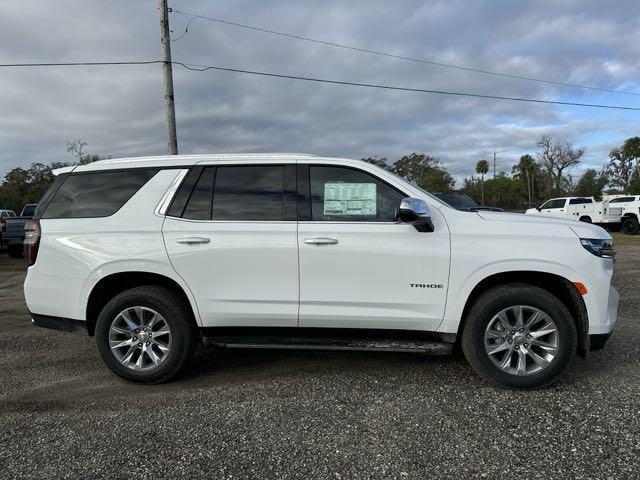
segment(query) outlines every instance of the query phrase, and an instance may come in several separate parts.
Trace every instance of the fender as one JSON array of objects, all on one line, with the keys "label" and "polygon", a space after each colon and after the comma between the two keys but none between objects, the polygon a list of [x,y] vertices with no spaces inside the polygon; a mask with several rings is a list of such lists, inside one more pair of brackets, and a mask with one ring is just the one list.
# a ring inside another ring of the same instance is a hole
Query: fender
[{"label": "fender", "polygon": [[202,326],[200,314],[193,293],[181,277],[172,269],[170,265],[158,261],[142,260],[115,260],[102,265],[92,271],[83,285],[79,298],[79,309],[83,314],[83,320],[86,320],[87,303],[91,293],[97,284],[103,279],[111,275],[116,274],[130,272],[135,272],[155,274],[163,276],[175,282],[182,288],[188,299],[198,325]]},{"label": "fender", "polygon": [[465,305],[473,290],[484,280],[496,274],[512,272],[525,272],[530,271],[555,275],[570,281],[579,278],[573,268],[563,264],[551,261],[517,258],[493,262],[483,266],[463,277],[464,281],[456,286],[453,274],[450,281],[448,299],[443,320],[436,331],[444,333],[457,333]]}]

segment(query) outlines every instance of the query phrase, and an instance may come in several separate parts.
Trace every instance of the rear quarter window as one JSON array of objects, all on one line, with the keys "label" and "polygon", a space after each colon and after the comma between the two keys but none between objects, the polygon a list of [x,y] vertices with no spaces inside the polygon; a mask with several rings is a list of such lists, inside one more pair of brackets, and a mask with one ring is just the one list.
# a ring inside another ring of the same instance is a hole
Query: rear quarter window
[{"label": "rear quarter window", "polygon": [[73,218],[106,217],[114,214],[143,186],[157,173],[158,169],[142,169],[127,171],[110,171],[70,174],[57,186],[55,182],[49,190],[56,189],[56,191],[44,195],[48,202],[41,207],[40,218]]}]

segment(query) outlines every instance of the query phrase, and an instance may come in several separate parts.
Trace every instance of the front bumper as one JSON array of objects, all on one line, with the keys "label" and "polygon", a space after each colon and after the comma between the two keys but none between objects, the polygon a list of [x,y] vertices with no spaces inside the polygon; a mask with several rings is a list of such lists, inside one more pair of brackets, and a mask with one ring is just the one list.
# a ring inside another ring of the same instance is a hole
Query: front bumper
[{"label": "front bumper", "polygon": [[595,351],[603,349],[605,345],[611,336],[612,332],[607,334],[597,334],[589,336],[590,347],[590,351]]},{"label": "front bumper", "polygon": [[603,335],[610,334],[615,328],[617,318],[619,299],[619,295],[617,291],[614,287],[610,286],[609,289],[606,308],[604,315],[599,315],[600,318],[592,318],[590,313],[589,335]]}]

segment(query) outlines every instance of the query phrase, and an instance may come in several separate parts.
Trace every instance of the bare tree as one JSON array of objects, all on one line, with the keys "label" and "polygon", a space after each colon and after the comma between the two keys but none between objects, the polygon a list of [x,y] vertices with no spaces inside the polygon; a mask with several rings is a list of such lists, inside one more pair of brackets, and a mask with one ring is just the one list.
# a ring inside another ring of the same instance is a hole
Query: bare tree
[{"label": "bare tree", "polygon": [[77,163],[82,164],[80,165],[91,163],[95,161],[106,159],[111,157],[101,155],[88,153],[84,152],[84,147],[88,145],[86,142],[79,140],[75,140],[67,143],[67,151],[75,158]]},{"label": "bare tree", "polygon": [[620,147],[616,147],[610,151],[609,155],[610,161],[605,167],[605,171],[609,179],[610,186],[620,190],[625,193],[628,193],[635,168],[633,157],[630,157],[624,149]]},{"label": "bare tree", "polygon": [[549,181],[551,188],[554,193],[558,193],[562,191],[565,186],[567,180],[564,176],[567,170],[572,167],[577,165],[581,162],[580,158],[584,155],[585,149],[581,147],[575,149],[565,140],[555,139],[549,135],[543,135],[538,142],[538,146],[540,150],[537,155],[539,161],[546,170],[549,177]]}]

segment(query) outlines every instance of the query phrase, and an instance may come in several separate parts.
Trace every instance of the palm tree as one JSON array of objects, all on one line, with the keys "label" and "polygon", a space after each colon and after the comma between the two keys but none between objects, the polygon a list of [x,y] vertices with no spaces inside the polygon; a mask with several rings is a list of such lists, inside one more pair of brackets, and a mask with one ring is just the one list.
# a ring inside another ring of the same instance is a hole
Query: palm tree
[{"label": "palm tree", "polygon": [[481,160],[477,163],[476,168],[476,172],[480,174],[481,174],[481,204],[484,205],[484,176],[489,170],[489,164],[487,160]]},{"label": "palm tree", "polygon": [[527,186],[528,200],[528,205],[530,208],[533,202],[534,192],[534,180],[535,178],[534,173],[536,165],[534,158],[527,154],[520,157],[520,161],[513,169],[517,175],[521,178],[526,179]]}]

